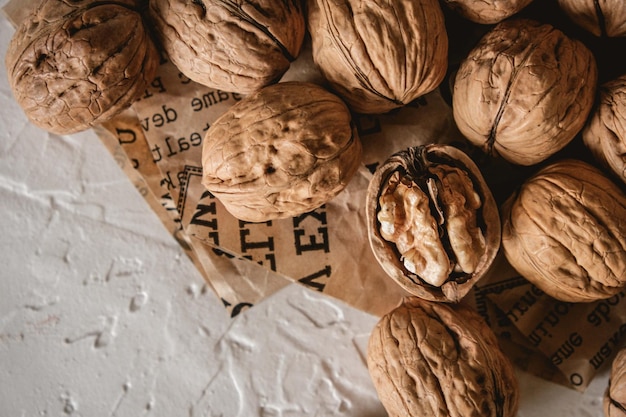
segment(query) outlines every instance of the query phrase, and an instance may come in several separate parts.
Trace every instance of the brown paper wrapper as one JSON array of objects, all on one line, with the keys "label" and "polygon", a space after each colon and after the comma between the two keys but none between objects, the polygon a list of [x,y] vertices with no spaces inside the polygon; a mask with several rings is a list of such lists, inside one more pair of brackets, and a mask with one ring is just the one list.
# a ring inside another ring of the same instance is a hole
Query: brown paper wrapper
[{"label": "brown paper wrapper", "polygon": [[[375,259],[369,246],[365,216],[365,194],[372,172],[393,153],[408,147],[431,143],[449,143],[464,149],[476,161],[500,203],[528,174],[530,169],[517,167],[487,157],[467,143],[455,127],[445,88],[430,93],[403,108],[384,115],[354,115],[364,149],[362,167],[344,191],[319,209],[296,217],[262,223],[249,223],[234,218],[201,184],[201,151],[204,135],[213,121],[243,97],[237,94],[208,88],[194,83],[164,59],[152,84],[132,107],[112,120],[93,129],[113,157],[166,228],[176,239],[215,293],[234,317],[250,308],[287,285],[298,284],[340,300],[353,307],[376,316],[381,316],[396,306],[407,294],[388,278]],[[488,277],[481,280],[463,302],[470,304],[482,314],[500,339],[502,347],[518,367],[546,379],[583,391],[599,368],[611,360],[626,336],[626,304],[624,292],[601,302],[586,304],[568,304],[551,299],[515,272],[500,254]],[[281,81],[299,80],[325,85],[311,58],[310,44],[307,40],[301,54]],[[13,24],[24,19],[33,1],[9,1],[2,11]]]}]

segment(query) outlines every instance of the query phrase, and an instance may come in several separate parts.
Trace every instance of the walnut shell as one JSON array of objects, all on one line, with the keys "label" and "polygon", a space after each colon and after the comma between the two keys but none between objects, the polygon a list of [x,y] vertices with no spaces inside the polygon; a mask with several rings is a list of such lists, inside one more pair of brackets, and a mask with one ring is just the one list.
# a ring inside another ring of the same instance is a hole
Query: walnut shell
[{"label": "walnut shell", "polygon": [[368,343],[367,360],[368,369],[380,400],[390,417],[515,417],[519,401],[519,389],[514,370],[510,362],[500,349],[496,337],[481,316],[466,306],[432,302],[414,297],[406,299],[396,308],[381,318],[373,330]]},{"label": "walnut shell", "polygon": [[499,156],[512,163],[522,165],[534,165],[546,159],[567,145],[583,127],[594,101],[598,75],[595,57],[584,44],[567,36],[550,25],[526,19],[513,18],[498,24],[486,34],[462,62],[454,80],[453,93],[453,117],[460,131],[475,145],[482,148],[488,154]]},{"label": "walnut shell", "polygon": [[43,0],[25,20],[19,25],[10,42],[5,60],[10,85],[16,100],[32,123],[48,131],[59,134],[67,134],[81,131],[108,120],[132,104],[145,90],[155,75],[159,62],[159,54],[146,30],[136,1],[81,1]]},{"label": "walnut shell", "polygon": [[574,23],[596,36],[601,37],[619,37],[626,36],[626,3],[622,0],[558,0],[558,5]]},{"label": "walnut shell", "polygon": [[352,110],[361,113],[383,113],[403,106],[436,88],[442,82],[447,70],[448,39],[442,10],[437,0],[401,0],[393,2],[374,2],[363,0],[308,0],[308,25],[311,36],[313,61],[333,88],[347,103]]},{"label": "walnut shell", "polygon": [[589,119],[582,133],[583,142],[601,164],[613,172],[622,182],[626,183],[626,160],[624,156],[626,152],[626,74],[601,85],[599,89],[599,99],[598,104]]},{"label": "walnut shell", "polygon": [[604,416],[607,417],[626,417],[626,348],[622,348],[615,357],[612,363],[609,384],[604,396],[603,406]]},{"label": "walnut shell", "polygon": [[377,260],[389,276],[412,295],[435,301],[457,302],[466,295],[475,283],[489,270],[499,249],[501,234],[499,213],[493,196],[477,166],[465,153],[453,146],[431,144],[423,146],[410,148],[393,155],[377,168],[371,180],[367,191],[366,214],[370,245]]},{"label": "walnut shell", "polygon": [[183,74],[198,83],[220,90],[248,94],[264,86],[277,82],[300,52],[305,32],[305,23],[301,0],[278,1],[264,0],[240,1],[205,0],[150,0],[150,15],[163,46],[170,59]]},{"label": "walnut shell", "polygon": [[533,0],[485,0],[481,1],[469,0],[443,0],[444,4],[466,19],[481,24],[493,24],[498,23],[510,17],[519,12],[531,3]]},{"label": "walnut shell", "polygon": [[626,195],[598,169],[587,163],[572,159],[563,159],[546,166],[524,182],[503,204],[501,211],[503,221],[502,238],[503,251],[510,264],[523,276],[553,298],[568,302],[589,302],[608,298],[624,290],[626,286]]},{"label": "walnut shell", "polygon": [[212,124],[204,138],[202,159],[204,186],[219,199],[233,216],[245,221],[260,222],[299,215],[322,206],[344,189],[361,164],[362,147],[348,108],[342,100],[322,87],[311,83],[293,81],[280,83],[265,87],[235,104]]}]

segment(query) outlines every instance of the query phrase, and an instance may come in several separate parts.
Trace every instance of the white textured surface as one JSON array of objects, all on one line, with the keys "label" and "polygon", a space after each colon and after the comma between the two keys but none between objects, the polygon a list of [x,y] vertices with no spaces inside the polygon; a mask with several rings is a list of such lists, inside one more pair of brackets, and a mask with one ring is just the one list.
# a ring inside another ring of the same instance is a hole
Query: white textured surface
[{"label": "white textured surface", "polygon": [[[333,416],[385,417],[370,381],[364,361],[365,346],[375,318],[297,286],[291,286],[237,318],[230,320],[217,297],[204,286],[201,277],[141,198],[91,131],[68,137],[52,136],[29,124],[10,95],[4,65],[0,69],[0,303],[0,417],[37,416],[235,416],[244,417]],[[519,417],[602,417],[601,398],[607,379],[605,370],[582,395],[519,372],[522,394]],[[13,29],[3,17],[0,23],[0,53],[3,58]]]}]

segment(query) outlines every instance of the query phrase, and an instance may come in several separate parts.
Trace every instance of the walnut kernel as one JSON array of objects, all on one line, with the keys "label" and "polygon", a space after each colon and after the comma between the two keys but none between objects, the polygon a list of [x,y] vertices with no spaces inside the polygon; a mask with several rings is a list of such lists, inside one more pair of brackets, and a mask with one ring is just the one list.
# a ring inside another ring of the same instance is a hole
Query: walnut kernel
[{"label": "walnut kernel", "polygon": [[500,245],[500,219],[494,199],[478,168],[468,156],[458,149],[451,146],[434,144],[408,149],[393,155],[375,171],[368,188],[366,212],[371,246],[378,261],[391,278],[412,294],[428,299],[442,301],[458,301],[466,294],[476,281],[486,273],[494,259]]}]

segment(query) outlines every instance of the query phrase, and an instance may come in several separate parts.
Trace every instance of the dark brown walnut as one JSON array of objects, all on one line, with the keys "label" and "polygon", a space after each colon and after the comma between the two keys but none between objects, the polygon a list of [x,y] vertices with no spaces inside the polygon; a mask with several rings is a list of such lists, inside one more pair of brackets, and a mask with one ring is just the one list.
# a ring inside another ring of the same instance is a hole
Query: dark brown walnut
[{"label": "dark brown walnut", "polygon": [[558,0],[559,6],[573,22],[594,35],[600,37],[619,37],[626,36],[626,3],[622,0]]},{"label": "dark brown walnut", "polygon": [[384,113],[403,106],[436,88],[442,81],[447,70],[448,39],[442,11],[438,0],[401,0],[393,2],[375,2],[363,0],[308,0],[308,25],[311,36],[313,60],[325,78],[354,111],[361,113]]},{"label": "dark brown walnut", "polygon": [[150,15],[162,44],[170,59],[183,74],[198,83],[221,90],[248,94],[264,86],[277,82],[300,52],[305,32],[305,24],[301,0],[274,1],[270,0],[150,0]]},{"label": "dark brown walnut", "polygon": [[489,31],[463,61],[456,75],[453,88],[453,115],[458,128],[472,143],[491,155],[499,156],[512,163],[523,165],[534,165],[546,159],[566,146],[583,127],[594,101],[598,76],[595,58],[584,44],[549,25],[526,19],[512,18],[497,25]]},{"label": "dark brown walnut", "polygon": [[532,2],[532,0],[485,0],[481,1],[471,0],[443,0],[444,4],[457,13],[467,19],[476,23],[483,24],[493,24],[498,23],[518,13]]},{"label": "dark brown walnut", "polygon": [[366,213],[370,245],[377,260],[389,276],[411,294],[434,301],[458,302],[489,269],[499,249],[501,234],[499,212],[491,192],[478,168],[466,154],[453,146],[432,144],[407,149],[393,155],[376,169],[367,191]]},{"label": "dark brown walnut", "polygon": [[518,408],[519,390],[514,370],[510,362],[500,349],[496,337],[481,316],[467,306],[432,302],[414,297],[405,299],[399,306],[381,318],[373,330],[368,343],[367,362],[370,375],[380,400],[390,417],[515,417]]},{"label": "dark brown walnut", "polygon": [[128,107],[143,93],[155,75],[159,62],[159,54],[144,25],[136,1],[79,1],[43,0],[28,18],[18,26],[9,45],[5,60],[10,86],[17,101],[29,119],[36,125],[53,133],[66,134],[82,131],[109,119]]},{"label": "dark brown walnut", "polygon": [[583,142],[601,164],[612,171],[622,182],[626,183],[626,74],[602,85],[599,90],[599,100],[582,133]]},{"label": "dark brown walnut", "polygon": [[502,247],[507,260],[519,273],[552,297],[567,302],[588,302],[609,298],[624,290],[626,286],[626,195],[607,177],[597,168],[580,160],[566,159],[548,165],[524,182],[520,188],[509,197],[502,207]]},{"label": "dark brown walnut", "polygon": [[212,124],[204,139],[202,161],[204,186],[223,203],[226,209],[238,219],[254,222],[261,222],[298,215],[316,209],[329,201],[344,189],[361,164],[362,147],[348,108],[340,98],[315,84],[294,81],[280,83],[265,87],[238,102]]},{"label": "dark brown walnut", "polygon": [[626,348],[622,348],[615,357],[612,363],[609,384],[604,396],[603,407],[605,417],[626,417]]}]

